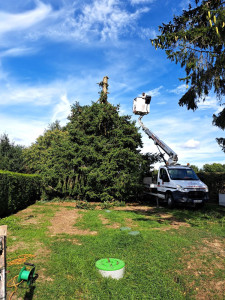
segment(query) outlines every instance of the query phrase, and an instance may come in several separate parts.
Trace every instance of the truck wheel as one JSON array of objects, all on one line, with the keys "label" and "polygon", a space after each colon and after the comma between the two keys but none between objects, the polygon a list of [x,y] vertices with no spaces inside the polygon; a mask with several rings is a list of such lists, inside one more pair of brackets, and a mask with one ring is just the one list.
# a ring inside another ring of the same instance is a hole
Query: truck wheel
[{"label": "truck wheel", "polygon": [[168,194],[167,197],[167,204],[169,209],[170,207],[170,209],[174,207],[174,200],[172,195],[170,194]]}]

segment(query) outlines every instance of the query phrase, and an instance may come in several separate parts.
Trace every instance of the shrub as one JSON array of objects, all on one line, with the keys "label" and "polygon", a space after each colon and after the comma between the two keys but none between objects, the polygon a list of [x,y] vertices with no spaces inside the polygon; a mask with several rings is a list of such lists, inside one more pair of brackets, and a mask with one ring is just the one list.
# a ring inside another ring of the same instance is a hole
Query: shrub
[{"label": "shrub", "polygon": [[4,216],[24,208],[33,203],[40,198],[41,190],[41,180],[40,176],[36,175],[30,175],[5,171],[0,171],[0,216]]},{"label": "shrub", "polygon": [[76,205],[75,207],[79,209],[93,210],[94,209],[94,205],[93,205],[85,200],[84,201],[78,200],[77,202],[76,200]]},{"label": "shrub", "polygon": [[225,173],[217,172],[201,172],[197,174],[200,179],[208,186],[209,190],[210,203],[211,202],[218,202],[218,195],[225,185]]}]

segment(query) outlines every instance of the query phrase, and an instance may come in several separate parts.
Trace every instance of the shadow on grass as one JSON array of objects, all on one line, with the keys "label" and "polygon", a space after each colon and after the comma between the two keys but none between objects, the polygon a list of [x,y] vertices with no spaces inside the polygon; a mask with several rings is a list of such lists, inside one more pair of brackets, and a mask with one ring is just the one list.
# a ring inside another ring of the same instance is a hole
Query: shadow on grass
[{"label": "shadow on grass", "polygon": [[[156,206],[150,205],[144,204],[145,208],[141,209],[139,203],[139,208],[135,208],[131,211],[139,216],[139,217],[132,219],[135,221],[143,221],[147,223],[153,221],[153,219],[146,218],[148,217],[153,217],[159,224],[163,223],[184,222],[188,223],[193,226],[197,226],[201,223],[203,224],[208,222],[219,223],[225,223],[225,207],[221,207],[215,204],[207,204],[202,208],[196,208],[184,206],[178,206],[173,209],[168,209],[165,204],[157,208]],[[130,210],[125,210],[126,212],[130,212]],[[146,205],[150,208],[146,209]],[[141,217],[145,215],[146,217]]]},{"label": "shadow on grass", "polygon": [[34,292],[36,287],[34,286],[30,286],[29,291],[26,292],[24,296],[24,300],[32,300],[34,295]]}]

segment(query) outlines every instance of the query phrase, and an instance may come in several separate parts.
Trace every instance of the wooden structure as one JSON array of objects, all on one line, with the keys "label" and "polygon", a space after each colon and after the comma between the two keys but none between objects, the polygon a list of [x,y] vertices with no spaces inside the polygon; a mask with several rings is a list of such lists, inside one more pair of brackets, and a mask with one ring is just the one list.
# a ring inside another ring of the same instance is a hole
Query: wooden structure
[{"label": "wooden structure", "polygon": [[6,242],[7,230],[7,226],[5,225],[1,226],[0,227],[0,300],[6,300]]},{"label": "wooden structure", "polygon": [[102,90],[100,93],[101,97],[100,95],[100,98],[97,100],[100,101],[100,103],[107,103],[108,87],[108,79],[110,79],[106,76],[102,79],[104,80],[99,83],[97,83]]}]

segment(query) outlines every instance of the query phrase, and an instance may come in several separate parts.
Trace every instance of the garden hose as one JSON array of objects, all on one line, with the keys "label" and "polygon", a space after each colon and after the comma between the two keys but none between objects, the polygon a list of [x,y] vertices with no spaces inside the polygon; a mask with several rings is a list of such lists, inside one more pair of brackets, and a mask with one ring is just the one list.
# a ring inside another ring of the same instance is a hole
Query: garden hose
[{"label": "garden hose", "polygon": [[[7,262],[8,267],[9,266],[25,264],[27,260],[35,257],[35,255],[29,254],[24,254],[19,256],[15,259]],[[18,279],[19,275],[17,275],[15,276],[7,282],[7,288],[15,288],[13,292],[10,294],[9,299],[10,300],[11,300],[13,296],[17,291],[18,287],[24,280],[20,280],[18,283]]]},{"label": "garden hose", "polygon": [[18,258],[8,262],[7,263],[8,266],[17,265],[24,264],[27,260],[35,257],[35,255],[29,254],[25,254],[18,256]]}]

